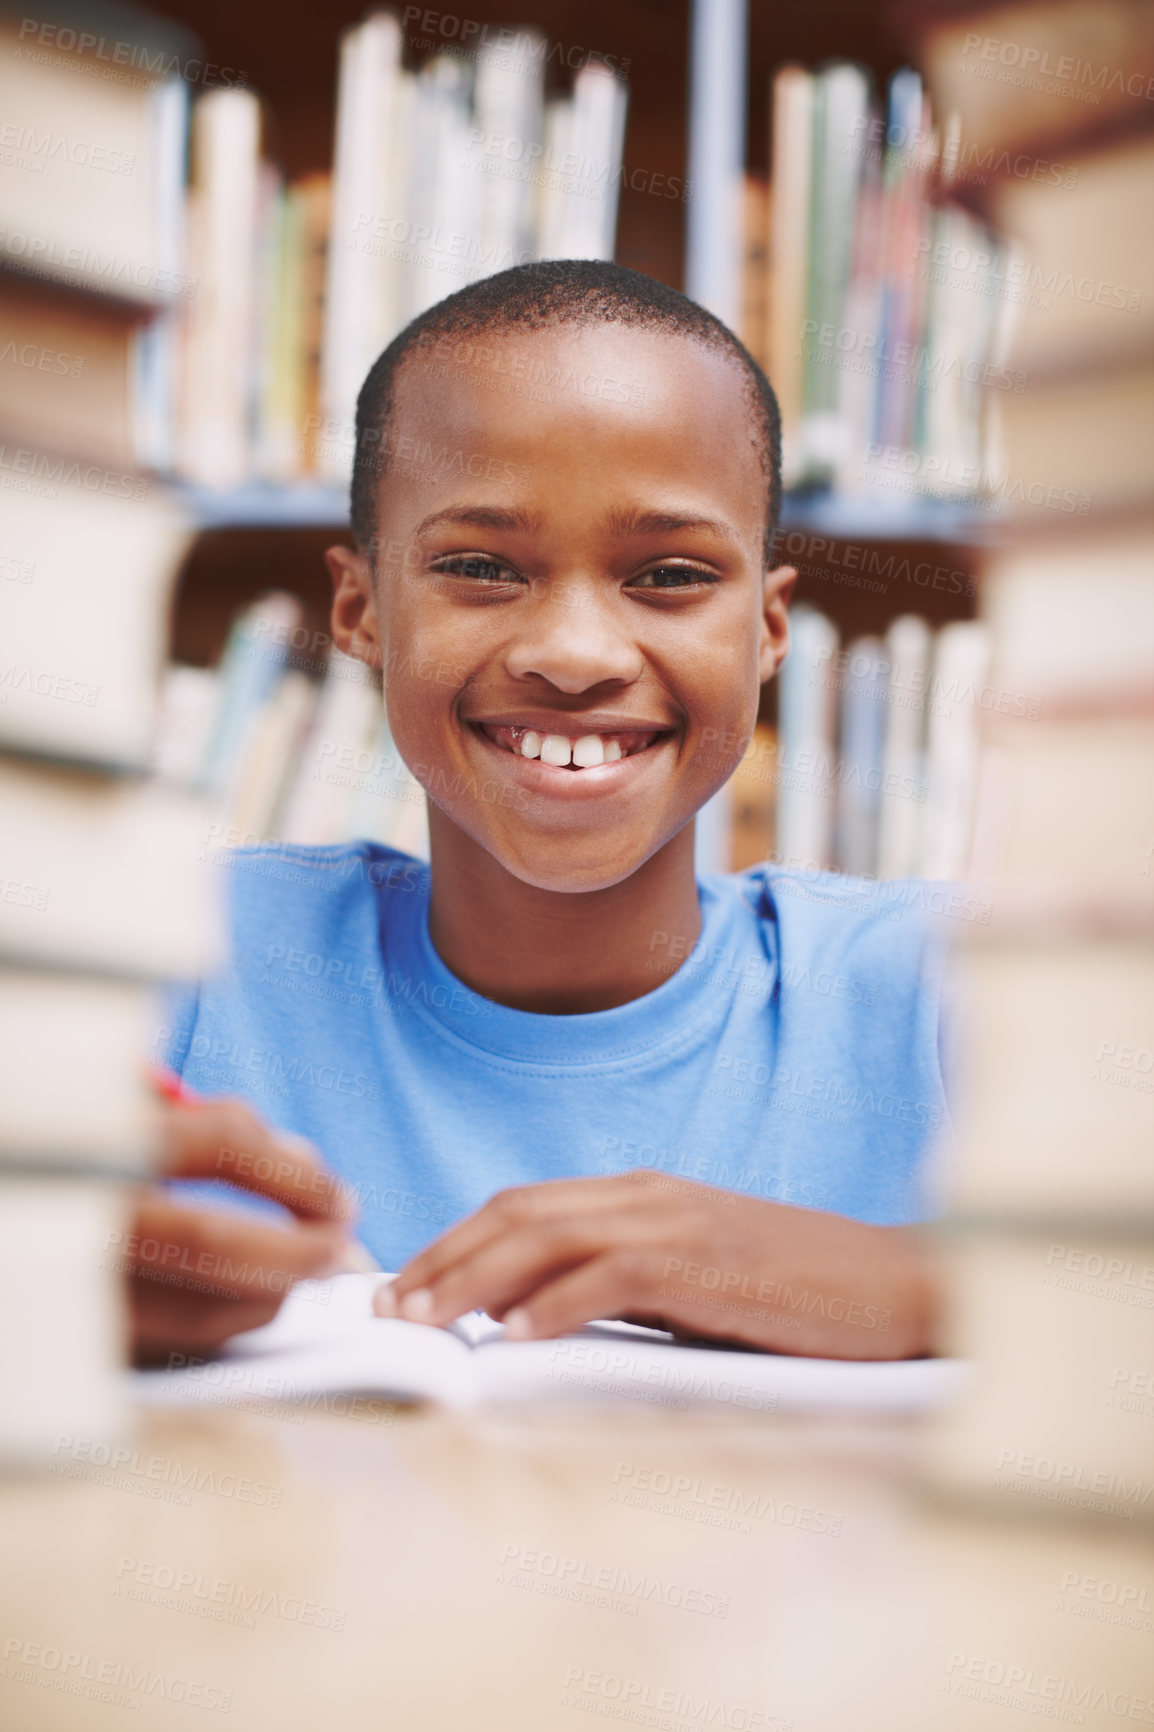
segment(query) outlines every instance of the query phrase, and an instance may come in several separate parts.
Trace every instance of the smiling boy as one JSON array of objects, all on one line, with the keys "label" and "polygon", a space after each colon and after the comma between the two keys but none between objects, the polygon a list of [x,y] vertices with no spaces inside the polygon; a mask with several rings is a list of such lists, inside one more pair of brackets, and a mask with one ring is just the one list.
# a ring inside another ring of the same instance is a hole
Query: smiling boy
[{"label": "smiling boy", "polygon": [[[625,1315],[792,1352],[892,1358],[931,1349],[934,1284],[911,1224],[924,1216],[919,1167],[946,1110],[938,1062],[938,979],[924,928],[860,884],[827,885],[774,868],[696,881],[693,816],[739,763],[756,719],[760,688],[781,666],[794,571],[772,566],[780,454],[776,403],[758,367],[724,326],[676,292],[612,264],[561,261],[517,268],[476,284],[422,314],[378,359],[360,395],[352,503],[356,549],[330,549],[335,643],[384,674],[389,723],[400,753],[429,794],[430,869],[369,843],[322,849],[272,848],[238,856],[232,886],[234,953],[228,974],[203,986],[175,1038],[172,1058],[195,1089],[239,1095],[268,1120],[316,1147],[359,1199],[362,1238],[385,1268],[413,1261],[378,1306],[435,1323],[480,1305],[522,1335],[556,1333],[598,1315]],[[290,945],[330,980],[352,965],[369,988],[306,997],[269,973]],[[402,449],[460,454],[460,463],[395,461]],[[233,1121],[233,1143],[273,1136],[252,1119]],[[640,1174],[627,1172],[630,1147],[650,1149],[649,1170]],[[212,1239],[212,1218],[197,1210],[199,1243]]]}]

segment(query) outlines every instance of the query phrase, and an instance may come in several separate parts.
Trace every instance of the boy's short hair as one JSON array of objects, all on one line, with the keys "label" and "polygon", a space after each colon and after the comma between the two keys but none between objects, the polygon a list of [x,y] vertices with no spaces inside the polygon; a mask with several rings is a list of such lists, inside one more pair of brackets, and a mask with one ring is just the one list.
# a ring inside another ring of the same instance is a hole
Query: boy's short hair
[{"label": "boy's short hair", "polygon": [[606,323],[683,336],[729,357],[742,371],[752,438],[756,446],[767,489],[766,561],[772,563],[772,543],[781,504],[781,433],[778,403],[765,374],[737,337],[715,316],[683,294],[652,278],[613,263],[593,260],[557,260],[520,265],[485,278],[445,298],[410,322],[382,352],[368,373],[358,397],[351,502],[352,529],[361,548],[370,550],[376,530],[376,484],[390,466],[389,426],[398,371],[413,352],[466,337]]}]

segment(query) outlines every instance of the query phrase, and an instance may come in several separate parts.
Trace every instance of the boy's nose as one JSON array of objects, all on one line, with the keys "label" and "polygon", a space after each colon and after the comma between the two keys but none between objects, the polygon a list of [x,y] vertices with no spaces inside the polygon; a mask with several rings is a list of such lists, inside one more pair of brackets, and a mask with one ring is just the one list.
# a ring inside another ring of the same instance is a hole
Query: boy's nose
[{"label": "boy's nose", "polygon": [[560,585],[535,607],[524,611],[506,653],[506,669],[513,679],[542,678],[560,690],[573,695],[605,682],[628,684],[640,677],[644,661],[634,636],[624,631],[616,607],[590,594],[582,584]]}]

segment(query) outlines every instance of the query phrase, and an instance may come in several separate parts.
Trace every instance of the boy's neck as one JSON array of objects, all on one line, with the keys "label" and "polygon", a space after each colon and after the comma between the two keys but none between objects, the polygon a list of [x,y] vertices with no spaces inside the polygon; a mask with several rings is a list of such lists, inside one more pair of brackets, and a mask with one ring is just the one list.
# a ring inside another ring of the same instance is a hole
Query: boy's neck
[{"label": "boy's neck", "polygon": [[586,893],[553,892],[528,885],[513,875],[434,807],[430,812],[432,871],[430,933],[434,946],[447,967],[475,992],[504,1006],[541,1014],[584,1014],[613,1008],[651,992],[678,969],[700,934],[701,920],[694,869],[694,824],[687,825],[630,877],[607,889]]}]

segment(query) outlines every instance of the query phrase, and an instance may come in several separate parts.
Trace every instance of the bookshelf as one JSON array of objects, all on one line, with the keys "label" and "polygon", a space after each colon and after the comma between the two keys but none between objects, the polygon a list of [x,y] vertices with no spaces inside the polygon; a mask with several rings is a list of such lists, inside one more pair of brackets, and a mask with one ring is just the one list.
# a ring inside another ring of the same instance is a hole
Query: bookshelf
[{"label": "bookshelf", "polygon": [[[910,53],[879,3],[857,8],[823,2],[803,17],[777,18],[737,0],[702,0],[695,14],[698,47],[691,46],[691,6],[663,10],[659,25],[647,5],[581,7],[537,0],[512,14],[486,3],[469,16],[398,7],[401,64],[408,76],[429,67],[438,48],[453,53],[467,24],[474,47],[507,26],[515,57],[524,31],[537,31],[546,42],[545,100],[573,92],[579,70],[598,58],[624,74],[630,90],[614,253],[618,261],[690,290],[739,329],[761,359],[769,352],[769,325],[746,327],[752,305],[749,210],[769,219],[764,183],[771,164],[771,90],[774,71],[787,62],[818,69],[834,55],[857,62],[880,96]],[[842,647],[883,639],[896,618],[915,612],[933,630],[974,620],[980,552],[998,535],[998,515],[969,501],[875,486],[866,474],[848,476],[848,492],[819,483],[806,465],[807,484],[786,496],[778,558],[800,568],[796,601],[829,617]],[[346,488],[323,474],[330,457],[308,438],[318,473],[304,479],[179,486],[197,534],[181,576],[173,616],[173,658],[196,669],[216,667],[238,613],[271,590],[288,591],[298,600],[302,633],[320,647],[326,642],[329,591],[321,554],[330,541],[347,535]],[[169,1],[163,16],[199,32],[205,61],[244,70],[248,86],[262,98],[261,151],[291,182],[333,171],[337,74],[342,34],[366,17],[361,5],[342,5],[286,37],[263,2],[246,12]],[[743,207],[731,210],[725,265],[716,263],[722,235],[714,204],[671,195],[695,174],[711,185],[744,162]],[[719,810],[705,815],[703,863],[723,864],[732,824],[723,796]],[[777,729],[779,693],[773,685],[763,694],[759,719],[765,730]],[[733,98],[744,69],[745,104]],[[311,658],[307,672],[320,673],[323,656]],[[836,717],[829,748],[836,751]]]}]

